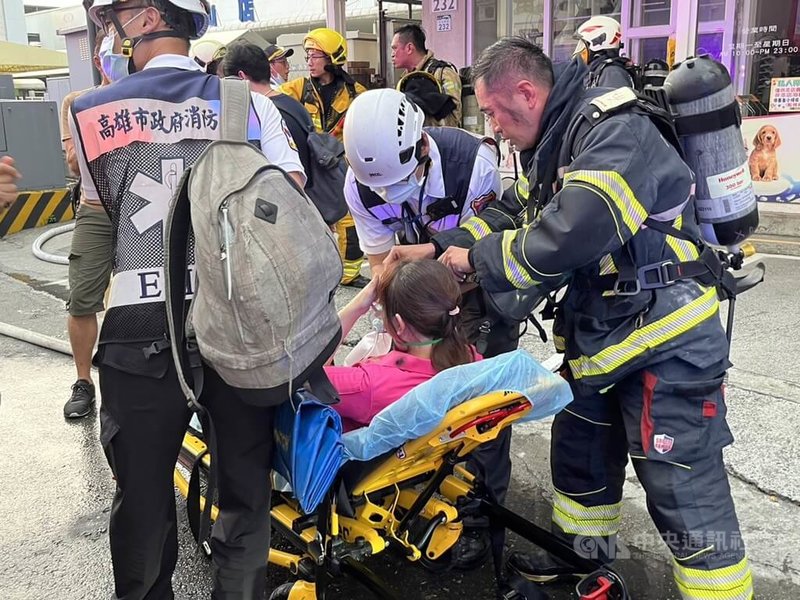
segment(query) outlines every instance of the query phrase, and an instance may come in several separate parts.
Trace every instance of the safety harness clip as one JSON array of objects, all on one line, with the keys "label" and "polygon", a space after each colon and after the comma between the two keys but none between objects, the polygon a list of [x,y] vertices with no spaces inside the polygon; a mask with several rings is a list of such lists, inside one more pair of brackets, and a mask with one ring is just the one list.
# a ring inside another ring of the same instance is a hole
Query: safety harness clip
[{"label": "safety harness clip", "polygon": [[653,289],[662,288],[671,285],[677,281],[677,278],[672,275],[670,267],[674,266],[673,261],[668,260],[658,263],[649,264],[639,268],[637,272],[637,279],[640,283],[641,289]]}]

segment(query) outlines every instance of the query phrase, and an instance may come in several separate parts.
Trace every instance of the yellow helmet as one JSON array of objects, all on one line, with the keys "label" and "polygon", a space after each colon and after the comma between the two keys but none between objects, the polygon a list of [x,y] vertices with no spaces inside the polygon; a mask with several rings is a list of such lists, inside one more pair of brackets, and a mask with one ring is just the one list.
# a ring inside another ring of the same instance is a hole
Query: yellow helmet
[{"label": "yellow helmet", "polygon": [[320,50],[329,56],[333,65],[345,65],[347,54],[347,44],[345,39],[341,34],[334,30],[327,28],[318,28],[309,32],[305,38],[303,44],[304,50],[313,49]]}]

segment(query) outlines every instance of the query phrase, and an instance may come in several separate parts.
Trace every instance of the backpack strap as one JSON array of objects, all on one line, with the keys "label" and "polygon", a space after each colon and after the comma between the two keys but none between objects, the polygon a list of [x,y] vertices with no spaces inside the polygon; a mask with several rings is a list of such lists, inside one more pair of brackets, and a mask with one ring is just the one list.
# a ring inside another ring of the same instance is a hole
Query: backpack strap
[{"label": "backpack strap", "polygon": [[246,81],[235,78],[224,78],[220,80],[221,88],[220,92],[221,102],[221,139],[232,141],[247,141],[249,113],[251,101],[249,86]]}]

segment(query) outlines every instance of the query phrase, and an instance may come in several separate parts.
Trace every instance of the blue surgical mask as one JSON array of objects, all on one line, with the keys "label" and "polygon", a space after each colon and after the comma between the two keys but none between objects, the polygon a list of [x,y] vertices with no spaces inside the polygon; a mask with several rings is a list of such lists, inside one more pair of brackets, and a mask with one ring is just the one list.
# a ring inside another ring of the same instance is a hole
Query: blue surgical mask
[{"label": "blue surgical mask", "polygon": [[[130,74],[130,58],[113,52],[114,42],[117,35],[117,31],[111,30],[104,39],[98,53],[101,63],[101,67],[107,78],[113,82],[120,80]],[[121,26],[123,30],[129,24],[144,13],[147,9],[144,9]]]},{"label": "blue surgical mask", "polygon": [[113,53],[113,47],[116,34],[111,32],[102,42],[98,54],[103,72],[108,79],[113,82],[120,80],[129,74],[129,58],[122,55]]},{"label": "blue surgical mask", "polygon": [[418,180],[415,174],[412,174],[407,180],[399,183],[384,187],[373,188],[373,191],[381,197],[387,204],[399,205],[406,201],[411,197],[419,193],[422,181]]}]

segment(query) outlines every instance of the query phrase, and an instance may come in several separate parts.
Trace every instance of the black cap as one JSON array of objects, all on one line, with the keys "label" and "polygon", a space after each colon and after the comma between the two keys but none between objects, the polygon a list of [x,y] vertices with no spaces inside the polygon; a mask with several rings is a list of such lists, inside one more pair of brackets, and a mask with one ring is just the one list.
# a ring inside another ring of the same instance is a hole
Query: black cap
[{"label": "black cap", "polygon": [[267,56],[270,63],[271,62],[283,58],[288,58],[294,54],[294,49],[286,49],[275,44],[271,44],[264,50]]}]

